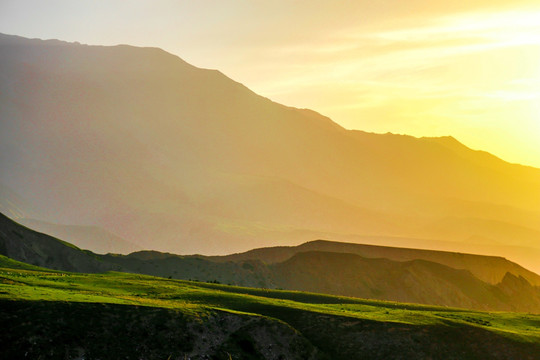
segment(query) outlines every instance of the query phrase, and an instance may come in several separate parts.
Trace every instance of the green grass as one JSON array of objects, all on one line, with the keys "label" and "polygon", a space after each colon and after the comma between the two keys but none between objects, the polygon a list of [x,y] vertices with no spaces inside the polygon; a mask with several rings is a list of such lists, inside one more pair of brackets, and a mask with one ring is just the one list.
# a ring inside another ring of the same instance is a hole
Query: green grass
[{"label": "green grass", "polygon": [[22,262],[17,261],[3,255],[0,255],[0,269],[24,269],[40,271],[52,272],[56,272],[53,270],[47,269],[32,265]]},{"label": "green grass", "polygon": [[300,292],[245,288],[214,284],[159,278],[150,276],[112,272],[103,274],[84,274],[53,271],[24,264],[4,257],[0,257],[0,300],[18,300],[123,304],[172,309],[179,311],[191,317],[199,318],[217,310],[274,318],[287,323],[296,328],[303,326],[302,320],[307,313],[328,316],[348,322],[363,321],[400,325],[436,327],[453,327],[466,326],[480,328],[512,340],[524,343],[540,344],[540,315],[498,312],[485,312],[420,305],[358,299]]}]

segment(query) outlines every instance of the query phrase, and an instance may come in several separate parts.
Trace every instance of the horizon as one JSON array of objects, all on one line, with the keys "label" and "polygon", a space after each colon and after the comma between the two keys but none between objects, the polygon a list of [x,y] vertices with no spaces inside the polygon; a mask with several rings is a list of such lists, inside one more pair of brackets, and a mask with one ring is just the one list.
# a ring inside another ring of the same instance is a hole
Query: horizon
[{"label": "horizon", "polygon": [[[504,1],[449,5],[441,3],[429,4],[419,1],[407,7],[386,3],[370,6],[364,3],[341,5],[320,2],[321,10],[300,2],[295,3],[295,13],[283,13],[284,4],[243,4],[239,2],[183,4],[165,1],[156,6],[141,2],[78,2],[74,4],[64,1],[38,4],[22,1],[5,1],[0,7],[0,32],[24,37],[59,40],[97,45],[129,44],[133,46],[158,47],[198,67],[216,69],[261,95],[288,106],[311,109],[329,117],[344,128],[376,133],[404,134],[419,137],[452,136],[469,148],[486,151],[508,162],[540,168],[540,150],[536,145],[540,140],[539,101],[540,59],[540,8],[532,1],[522,1],[508,5]],[[287,31],[297,24],[298,31]]]}]

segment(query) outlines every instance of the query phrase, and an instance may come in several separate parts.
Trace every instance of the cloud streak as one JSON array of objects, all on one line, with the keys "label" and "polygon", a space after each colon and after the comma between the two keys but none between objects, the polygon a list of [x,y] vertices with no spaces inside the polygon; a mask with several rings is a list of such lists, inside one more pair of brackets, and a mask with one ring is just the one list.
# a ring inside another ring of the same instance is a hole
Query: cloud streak
[{"label": "cloud streak", "polygon": [[[289,45],[268,50],[271,61],[265,65],[269,77],[259,79],[256,90],[281,102],[314,108],[328,115],[350,128],[357,128],[380,132],[392,131],[425,135],[453,134],[474,147],[483,147],[510,160],[528,162],[540,166],[540,151],[531,151],[531,143],[540,141],[540,133],[531,132],[531,127],[536,128],[540,119],[536,104],[540,98],[540,9],[523,11],[475,12],[429,19],[422,23],[401,28],[377,29],[354,28],[340,29],[316,41]],[[480,129],[479,124],[489,128],[487,132]],[[478,136],[477,131],[493,136]],[[519,141],[525,141],[527,145],[519,147]]]}]

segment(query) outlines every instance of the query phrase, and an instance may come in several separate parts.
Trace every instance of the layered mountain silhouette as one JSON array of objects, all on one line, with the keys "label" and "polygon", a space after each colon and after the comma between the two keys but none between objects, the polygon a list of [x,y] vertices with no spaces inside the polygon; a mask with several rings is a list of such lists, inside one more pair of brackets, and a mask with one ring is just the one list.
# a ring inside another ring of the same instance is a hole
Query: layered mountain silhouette
[{"label": "layered mountain silhouette", "polygon": [[[540,276],[502,258],[463,254],[372,246],[321,241],[307,243],[297,247],[257,249],[246,253],[217,258],[202,256],[183,256],[153,251],[145,251],[124,255],[113,254],[98,255],[44,234],[36,232],[16,223],[0,214],[0,254],[30,264],[58,270],[88,272],[122,271],[181,279],[218,282],[245,286],[296,290],[366,298],[467,308],[471,309],[540,312]],[[373,258],[357,255],[364,247],[369,254],[407,257],[413,260],[397,261],[381,257]],[[498,281],[482,281],[476,274],[486,274],[491,271],[505,274]],[[447,261],[454,260],[459,267],[454,268],[425,258]],[[274,256],[286,253],[282,250],[288,250],[288,256]],[[272,257],[272,262],[262,261]],[[328,251],[313,250],[324,248]]]},{"label": "layered mountain silhouette", "polygon": [[[155,48],[89,46],[52,40],[44,41],[0,34],[0,182],[3,194],[22,201],[12,201],[2,195],[1,210],[15,219],[26,218],[55,225],[93,226],[142,248],[181,253],[227,254],[263,246],[296,244],[319,238],[413,247],[422,240],[428,248],[502,255],[540,273],[540,169],[507,163],[487,153],[471,150],[452,138],[415,138],[410,136],[349,131],[316,112],[284,106],[262,97],[217,71],[197,68],[175,56]],[[92,248],[100,253],[108,250]]]}]

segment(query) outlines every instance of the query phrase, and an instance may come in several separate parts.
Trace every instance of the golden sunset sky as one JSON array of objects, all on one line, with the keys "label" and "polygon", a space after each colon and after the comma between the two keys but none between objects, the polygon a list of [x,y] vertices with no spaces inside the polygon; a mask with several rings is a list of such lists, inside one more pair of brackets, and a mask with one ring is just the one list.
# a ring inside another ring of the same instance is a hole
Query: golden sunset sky
[{"label": "golden sunset sky", "polygon": [[34,38],[48,39],[53,38],[90,44],[110,45],[121,44],[158,47],[177,55],[195,66],[217,69],[262,95],[286,105],[313,109],[331,118],[346,128],[382,133],[389,132],[423,136],[451,135],[470,147],[488,151],[508,161],[540,167],[540,2],[507,0],[453,1],[422,0],[346,1],[219,0],[213,1],[132,1],[108,0],[86,1],[52,1],[0,0],[0,32]]}]

